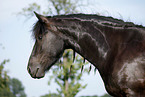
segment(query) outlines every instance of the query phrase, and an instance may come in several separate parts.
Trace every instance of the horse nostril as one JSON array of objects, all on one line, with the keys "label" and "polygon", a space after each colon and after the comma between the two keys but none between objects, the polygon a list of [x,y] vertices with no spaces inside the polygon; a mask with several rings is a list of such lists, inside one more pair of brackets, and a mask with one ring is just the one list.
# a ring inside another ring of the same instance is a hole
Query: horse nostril
[{"label": "horse nostril", "polygon": [[44,77],[44,72],[40,70],[42,69],[39,67],[33,68],[30,66],[28,66],[27,69],[29,73],[31,76],[31,77],[36,78],[40,78]]},{"label": "horse nostril", "polygon": [[39,68],[37,68],[35,75],[36,78],[36,74],[38,73]]}]

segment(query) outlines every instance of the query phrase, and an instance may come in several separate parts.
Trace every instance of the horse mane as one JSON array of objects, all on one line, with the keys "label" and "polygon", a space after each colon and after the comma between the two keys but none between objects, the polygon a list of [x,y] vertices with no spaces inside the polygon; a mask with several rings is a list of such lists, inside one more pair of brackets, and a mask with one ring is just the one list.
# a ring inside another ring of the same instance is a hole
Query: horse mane
[{"label": "horse mane", "polygon": [[[122,26],[129,27],[134,27],[145,28],[145,27],[141,25],[137,25],[132,22],[126,22],[120,19],[114,18],[112,17],[102,16],[95,14],[71,14],[67,15],[57,15],[52,17],[48,16],[48,18],[52,18],[67,19],[81,19],[85,21],[86,19],[86,21],[91,20],[93,21],[94,19],[94,21],[103,22],[101,23],[107,26],[124,27]],[[114,24],[116,25],[113,25]]]},{"label": "horse mane", "polygon": [[[48,19],[52,18],[59,19],[65,19],[69,20],[67,19],[73,20],[77,20],[84,21],[88,22],[86,21],[96,22],[104,26],[108,26],[113,28],[114,27],[134,27],[145,28],[145,27],[144,27],[141,25],[137,25],[131,22],[124,22],[123,20],[114,18],[112,17],[101,16],[92,14],[70,14],[68,15],[61,15],[51,16],[47,16]],[[35,39],[40,35],[45,33],[46,29],[46,25],[43,23],[39,21],[37,21],[34,26],[32,30],[33,34],[32,35]]]}]

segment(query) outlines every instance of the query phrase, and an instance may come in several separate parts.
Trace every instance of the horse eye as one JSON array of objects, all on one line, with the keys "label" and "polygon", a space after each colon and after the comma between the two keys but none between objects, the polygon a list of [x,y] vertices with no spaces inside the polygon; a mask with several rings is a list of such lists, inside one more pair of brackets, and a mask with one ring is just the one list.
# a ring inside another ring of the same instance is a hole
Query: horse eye
[{"label": "horse eye", "polygon": [[42,36],[39,36],[38,39],[41,40],[42,40]]}]

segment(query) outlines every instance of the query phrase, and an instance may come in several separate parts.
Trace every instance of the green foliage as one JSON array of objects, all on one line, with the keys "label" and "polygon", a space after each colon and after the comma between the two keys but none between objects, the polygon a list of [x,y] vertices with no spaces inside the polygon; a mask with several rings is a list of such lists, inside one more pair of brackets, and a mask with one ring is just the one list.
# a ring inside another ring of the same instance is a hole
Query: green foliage
[{"label": "green foliage", "polygon": [[113,97],[108,94],[104,94],[103,96],[96,96],[98,95],[90,96],[80,96],[83,97]]},{"label": "green foliage", "polygon": [[102,96],[100,97],[113,97],[109,95],[109,94],[105,94]]},{"label": "green foliage", "polygon": [[[48,15],[55,15],[53,14],[57,15],[64,14],[69,14],[78,12],[77,9],[78,7],[83,6],[85,6],[79,2],[82,0],[47,0],[48,4],[46,9],[45,7],[45,10],[42,10],[42,6],[36,3],[29,4],[28,7],[23,8],[21,12],[20,12],[17,14],[23,16],[27,17],[27,19],[31,18],[34,14],[33,15],[33,11],[37,11],[39,14]],[[43,3],[45,0],[42,0]]]},{"label": "green foliage", "polygon": [[[52,79],[55,79],[55,82],[59,85],[60,89],[57,89],[57,90],[59,94],[60,95],[64,97],[73,97],[79,92],[86,87],[86,85],[82,85],[81,82],[82,80],[81,79],[82,75],[80,67],[84,64],[82,58],[83,60],[83,58],[77,55],[74,63],[73,60],[73,54],[71,50],[68,50],[64,52],[63,57],[63,63],[56,64],[56,66],[54,66],[52,71],[53,73],[53,75],[49,77]],[[49,85],[51,82],[51,80],[49,80]],[[85,68],[83,72],[86,71]]]},{"label": "green foliage", "polygon": [[7,75],[7,71],[4,70],[4,66],[8,61],[9,63],[9,60],[5,60],[1,63],[0,64],[0,97],[26,97],[26,94],[24,93],[24,89],[21,83],[18,79],[12,78],[12,79]]},{"label": "green foliage", "polygon": [[28,18],[31,18],[33,16],[33,12],[31,12],[37,10],[39,13],[41,8],[40,5],[36,4],[37,3],[33,3],[28,5],[30,6],[27,8],[23,8],[21,13],[20,11],[18,14],[18,15],[22,15]]},{"label": "green foliage", "polygon": [[18,97],[26,97],[26,95],[24,91],[24,88],[22,84],[18,79],[14,78],[12,78],[11,80],[10,78],[9,85],[10,89],[13,94]]},{"label": "green foliage", "polygon": [[79,0],[49,0],[47,1],[51,2],[55,10],[58,15],[62,14],[75,13],[77,12],[76,8]]},{"label": "green foliage", "polygon": [[4,66],[8,61],[9,63],[9,60],[5,60],[1,63],[0,64],[0,97],[13,97],[14,96],[10,90],[9,86],[8,85],[9,80],[9,76],[8,76],[6,71],[4,71]]},{"label": "green foliage", "polygon": [[47,94],[43,96],[40,97],[63,97],[61,95],[54,93],[51,93]]},{"label": "green foliage", "polygon": [[[48,94],[40,97],[63,97],[55,93],[50,94],[52,93],[50,93]],[[108,94],[105,94],[101,96],[94,95],[92,96],[79,96],[82,97],[113,97]],[[70,95],[70,97],[71,97],[71,96]],[[74,97],[74,96],[73,95],[73,97]]]}]

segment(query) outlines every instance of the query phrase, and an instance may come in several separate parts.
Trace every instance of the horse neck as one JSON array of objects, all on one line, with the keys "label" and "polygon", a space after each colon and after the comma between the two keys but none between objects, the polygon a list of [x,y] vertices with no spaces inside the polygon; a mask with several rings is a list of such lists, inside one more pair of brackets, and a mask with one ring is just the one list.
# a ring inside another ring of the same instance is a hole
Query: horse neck
[{"label": "horse neck", "polygon": [[[63,37],[62,37],[67,45],[67,47],[71,48],[72,49],[78,53],[90,62],[96,67],[99,68],[100,65],[104,64],[109,48],[109,46],[105,37],[105,34],[91,22],[87,21],[81,22],[83,21],[76,20],[72,20],[75,22],[66,22],[61,25],[62,26],[57,26],[58,29],[61,33]],[[64,25],[64,24],[68,24],[66,25]]]},{"label": "horse neck", "polygon": [[119,52],[124,52],[125,49],[128,43],[134,41],[132,42],[140,41],[142,35],[140,35],[140,29],[135,27],[129,27],[130,25],[124,23],[124,22],[115,20],[111,19],[117,23],[106,21],[103,21],[103,23],[99,22],[95,22],[90,20],[84,20],[78,19],[80,20],[74,19],[69,19],[67,20],[56,21],[56,23],[54,23],[58,25],[53,25],[60,31],[58,31],[60,35],[64,40],[67,47],[72,49],[78,53],[86,59],[96,67],[99,71],[104,81],[108,81],[105,79],[110,76],[108,76],[113,70],[113,63],[115,60],[118,53]]}]

